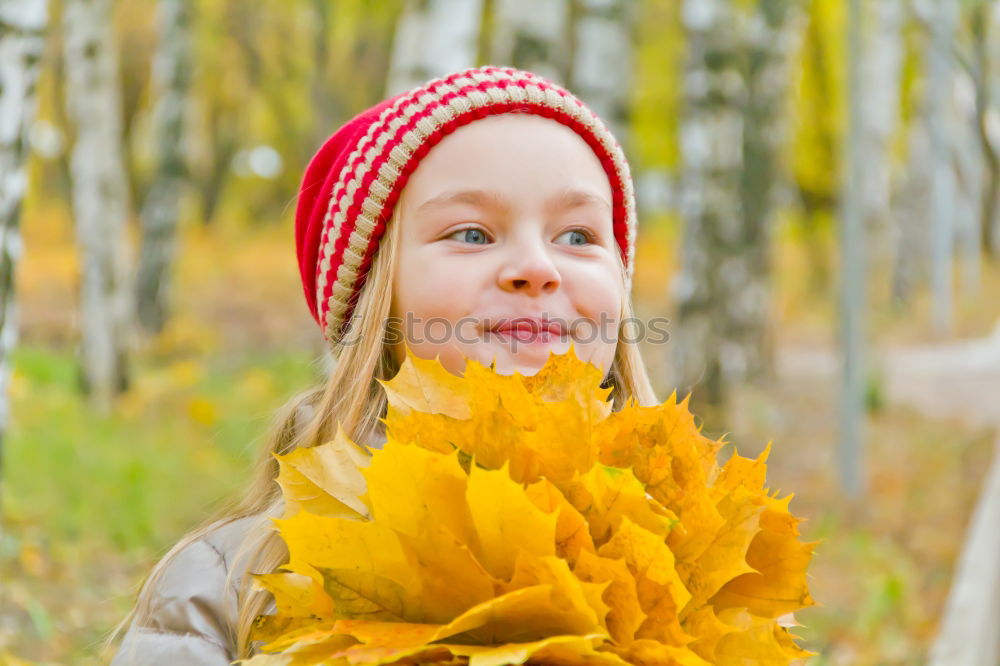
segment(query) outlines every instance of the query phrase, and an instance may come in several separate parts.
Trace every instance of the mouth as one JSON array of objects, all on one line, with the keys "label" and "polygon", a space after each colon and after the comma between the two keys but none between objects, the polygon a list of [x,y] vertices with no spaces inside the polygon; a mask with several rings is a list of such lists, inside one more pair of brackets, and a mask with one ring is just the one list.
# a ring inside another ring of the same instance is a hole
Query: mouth
[{"label": "mouth", "polygon": [[566,325],[558,321],[534,318],[515,318],[501,320],[487,329],[488,332],[493,333],[505,340],[515,340],[522,344],[551,344],[568,335]]}]

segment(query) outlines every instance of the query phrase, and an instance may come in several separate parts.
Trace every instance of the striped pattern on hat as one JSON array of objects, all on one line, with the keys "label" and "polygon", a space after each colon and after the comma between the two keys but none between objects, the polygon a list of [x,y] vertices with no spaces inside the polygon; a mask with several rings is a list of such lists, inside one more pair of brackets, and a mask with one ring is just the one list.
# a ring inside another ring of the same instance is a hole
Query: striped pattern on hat
[{"label": "striped pattern on hat", "polygon": [[614,234],[626,268],[626,287],[631,284],[636,227],[636,216],[633,185],[624,153],[604,122],[574,95],[548,80],[533,73],[506,67],[471,68],[440,78],[385,101],[352,119],[326,141],[308,165],[301,187],[296,216],[297,251],[307,304],[331,345],[341,340],[370,266],[402,189],[424,155],[448,133],[477,119],[510,112],[526,112],[556,120],[577,132],[597,155],[611,183]]}]

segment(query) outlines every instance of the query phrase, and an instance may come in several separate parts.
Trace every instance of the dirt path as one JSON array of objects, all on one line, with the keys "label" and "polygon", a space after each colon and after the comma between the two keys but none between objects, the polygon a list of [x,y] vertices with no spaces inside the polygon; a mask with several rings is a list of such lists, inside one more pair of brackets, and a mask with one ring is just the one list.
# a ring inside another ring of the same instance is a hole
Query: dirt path
[{"label": "dirt path", "polygon": [[[993,427],[1000,437],[1000,325],[998,321],[991,336],[933,344],[873,350],[870,361],[881,377],[886,400],[891,404],[907,406],[933,418],[956,419],[971,427]],[[992,629],[1000,620],[1000,566],[996,557],[1000,550],[1000,535],[996,528],[1000,510],[1000,442],[998,438],[991,470],[984,478],[952,576],[948,598],[930,647],[929,663],[933,666],[952,664],[996,664],[1000,646]],[[838,382],[840,359],[833,350],[786,349],[778,357],[779,378],[792,382],[804,379]]]},{"label": "dirt path", "polygon": [[[907,405],[936,418],[958,418],[972,427],[995,426],[1000,429],[1000,321],[991,335],[983,338],[871,350],[870,363],[881,377],[885,396],[889,403]],[[835,349],[788,348],[781,351],[778,357],[778,375],[783,379],[791,380],[808,378],[838,381],[840,359]]]}]

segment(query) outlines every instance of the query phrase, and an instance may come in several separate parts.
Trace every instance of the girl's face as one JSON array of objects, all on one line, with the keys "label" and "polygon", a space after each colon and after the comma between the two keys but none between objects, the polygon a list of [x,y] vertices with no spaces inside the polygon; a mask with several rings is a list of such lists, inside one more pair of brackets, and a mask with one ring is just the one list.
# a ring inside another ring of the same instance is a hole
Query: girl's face
[{"label": "girl's face", "polygon": [[[405,186],[400,199],[400,243],[393,292],[392,316],[401,319],[403,339],[419,358],[439,358],[449,372],[461,374],[467,357],[488,364],[495,360],[498,373],[534,375],[552,352],[563,354],[572,343],[579,357],[609,371],[616,347],[624,290],[612,223],[610,183],[597,157],[577,133],[553,120],[526,114],[507,114],[478,120],[453,131],[423,158]],[[394,351],[401,357],[401,344]]]}]

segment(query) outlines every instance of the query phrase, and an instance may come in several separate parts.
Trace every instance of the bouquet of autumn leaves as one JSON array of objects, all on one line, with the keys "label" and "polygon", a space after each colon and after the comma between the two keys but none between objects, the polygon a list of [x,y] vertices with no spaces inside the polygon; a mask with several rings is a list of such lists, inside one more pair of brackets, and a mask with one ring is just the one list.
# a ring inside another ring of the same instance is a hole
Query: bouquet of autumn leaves
[{"label": "bouquet of autumn leaves", "polygon": [[263,653],[246,662],[255,665],[368,664],[645,664],[690,666],[709,664],[784,664],[806,655],[789,632],[791,612],[812,604],[805,571],[815,544],[798,541],[797,519],[788,512],[789,496],[779,499],[764,488],[767,450],[756,461],[734,454],[722,468],[715,459],[722,442],[703,437],[685,403],[672,398],[654,408],[629,404],[613,413],[598,369],[570,353],[551,357],[535,376],[502,376],[470,359],[463,378],[451,375],[438,363],[408,355],[397,377],[382,383],[388,396],[387,443],[371,453],[340,434],[331,442],[278,457],[287,515],[275,523],[290,552],[285,570],[255,577],[275,598],[277,613],[258,617],[254,637],[264,642]]}]

